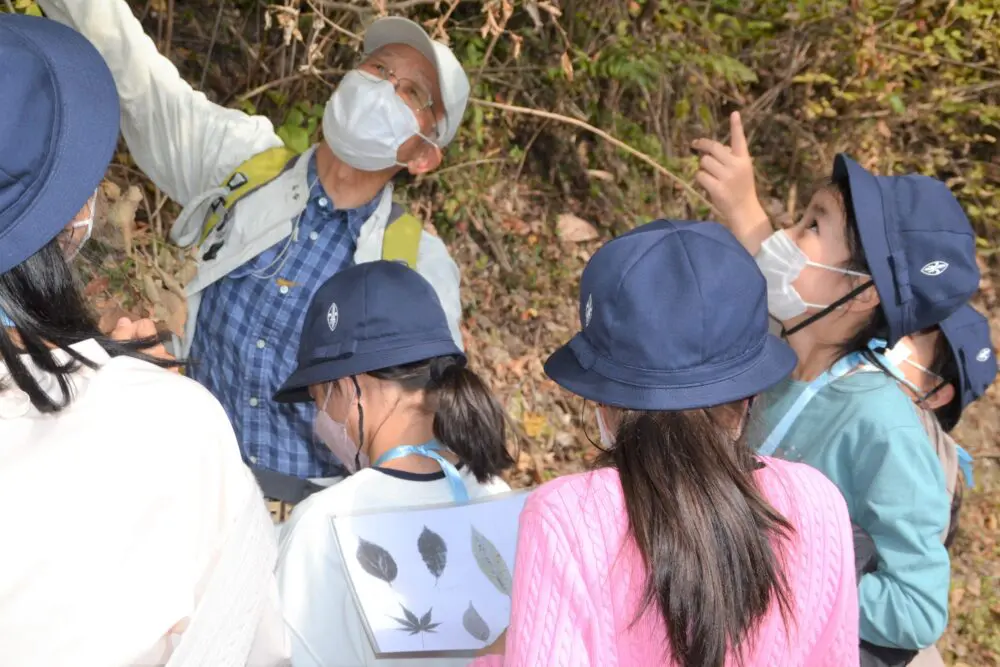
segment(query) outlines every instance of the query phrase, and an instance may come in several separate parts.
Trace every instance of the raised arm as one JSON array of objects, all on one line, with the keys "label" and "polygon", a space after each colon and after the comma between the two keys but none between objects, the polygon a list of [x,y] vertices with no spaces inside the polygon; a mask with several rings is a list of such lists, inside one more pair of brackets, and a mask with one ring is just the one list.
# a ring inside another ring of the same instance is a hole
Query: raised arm
[{"label": "raised arm", "polygon": [[168,196],[184,206],[201,192],[218,185],[238,165],[249,157],[282,143],[268,119],[225,108],[211,102],[184,81],[172,63],[160,54],[124,0],[40,0],[39,4],[47,16],[77,30],[90,40],[103,56],[113,74],[121,100],[123,133],[135,162]]},{"label": "raised arm", "polygon": [[710,139],[696,139],[691,146],[702,154],[699,171],[695,179],[707,192],[713,205],[719,210],[723,217],[722,223],[726,225],[750,254],[756,255],[762,242],[773,232],[768,216],[757,198],[752,160],[739,113],[735,111],[731,116],[731,147]]}]

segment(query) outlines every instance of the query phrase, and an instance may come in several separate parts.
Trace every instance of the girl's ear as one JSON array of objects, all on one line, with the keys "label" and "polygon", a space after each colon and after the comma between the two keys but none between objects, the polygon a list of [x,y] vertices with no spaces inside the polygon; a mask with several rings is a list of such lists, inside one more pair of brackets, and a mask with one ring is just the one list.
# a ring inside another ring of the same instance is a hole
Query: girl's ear
[{"label": "girl's ear", "polygon": [[[849,312],[860,313],[870,312],[880,305],[881,301],[878,293],[873,283],[861,292],[847,303],[846,307]],[[852,284],[851,289],[856,289],[865,281],[871,281],[871,278],[859,278],[857,283]]]},{"label": "girl's ear", "polygon": [[948,383],[935,392],[923,402],[926,407],[931,410],[935,410],[949,404],[955,398],[956,394],[953,384]]}]

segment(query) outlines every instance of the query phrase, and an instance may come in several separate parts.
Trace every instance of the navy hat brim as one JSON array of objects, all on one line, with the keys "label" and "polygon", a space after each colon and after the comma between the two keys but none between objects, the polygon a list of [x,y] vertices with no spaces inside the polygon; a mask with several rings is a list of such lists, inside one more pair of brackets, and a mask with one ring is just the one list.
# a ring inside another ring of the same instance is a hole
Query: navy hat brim
[{"label": "navy hat brim", "polygon": [[[797,358],[793,350],[777,337],[767,333],[766,339],[755,354],[727,372],[724,378],[712,380],[684,381],[680,374],[672,373],[673,378],[659,382],[634,379],[630,381],[606,376],[597,371],[592,363],[588,369],[580,362],[572,341],[559,349],[549,357],[544,366],[545,373],[564,389],[591,401],[621,408],[636,410],[672,411],[704,408],[724,404],[753,396],[767,390],[788,377],[797,364]],[[574,339],[585,335],[580,332]]]},{"label": "navy hat brim", "polygon": [[45,60],[56,87],[57,99],[56,122],[50,155],[46,158],[41,183],[31,185],[31,202],[6,228],[0,239],[0,273],[4,273],[29,258],[58,235],[91,197],[103,178],[114,153],[119,133],[120,117],[119,97],[110,71],[99,53],[82,35],[52,20],[20,15],[5,15],[0,23],[0,31],[6,32],[4,39],[19,40]]},{"label": "navy hat brim", "polygon": [[891,254],[881,188],[876,177],[846,155],[838,154],[835,159],[833,174],[834,182],[847,182],[851,201],[844,204],[851,206],[858,228],[862,249],[889,328],[888,343],[891,348],[905,333],[900,328],[902,313],[895,299],[895,280],[889,258]]},{"label": "navy hat brim", "polygon": [[443,356],[456,356],[461,358],[464,364],[466,357],[450,338],[390,350],[378,349],[354,353],[342,358],[311,361],[300,365],[274,395],[273,400],[280,403],[290,403],[307,402],[312,400],[308,392],[309,386],[320,385],[342,378],[400,365],[408,364]]}]

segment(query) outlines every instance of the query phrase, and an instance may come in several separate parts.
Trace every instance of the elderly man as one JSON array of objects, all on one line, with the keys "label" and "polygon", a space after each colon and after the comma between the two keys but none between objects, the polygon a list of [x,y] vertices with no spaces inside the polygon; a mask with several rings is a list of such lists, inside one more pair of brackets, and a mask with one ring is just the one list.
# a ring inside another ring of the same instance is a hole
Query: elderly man
[{"label": "elderly man", "polygon": [[[269,119],[215,105],[186,83],[168,59],[159,54],[124,0],[41,0],[46,15],[79,30],[97,47],[111,68],[121,97],[123,134],[138,166],[168,195],[185,207],[170,234],[180,246],[199,244],[199,271],[188,287],[188,324],[178,352],[193,361],[189,372],[222,402],[235,428],[245,461],[255,470],[266,496],[295,503],[342,472],[328,451],[313,440],[314,407],[310,404],[282,405],[269,400],[283,379],[293,370],[302,321],[314,291],[333,274],[350,264],[386,258],[407,261],[433,285],[447,314],[454,338],[461,348],[459,271],[444,245],[392,202],[392,177],[402,170],[421,175],[439,167],[443,148],[455,137],[469,97],[469,81],[450,49],[430,39],[421,26],[402,18],[381,18],[366,30],[363,61],[345,76],[328,101],[322,121],[324,140],[300,156],[285,150]],[[332,311],[328,325],[335,327],[338,319]]]}]

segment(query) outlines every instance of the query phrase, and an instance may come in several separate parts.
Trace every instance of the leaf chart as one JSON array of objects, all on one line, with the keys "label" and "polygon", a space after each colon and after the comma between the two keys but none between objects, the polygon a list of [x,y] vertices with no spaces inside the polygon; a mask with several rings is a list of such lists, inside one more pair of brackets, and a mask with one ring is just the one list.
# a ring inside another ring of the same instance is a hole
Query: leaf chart
[{"label": "leaf chart", "polygon": [[499,636],[509,624],[519,518],[529,492],[515,491],[459,505],[449,503],[425,507],[382,510],[330,518],[350,599],[344,602],[355,606],[376,658],[424,658],[437,667],[465,667],[476,654]]}]

